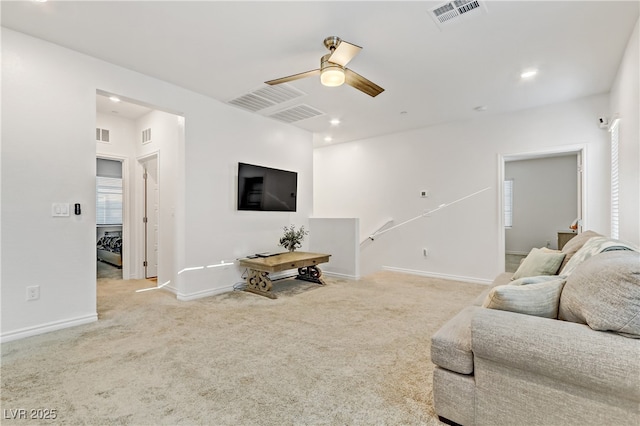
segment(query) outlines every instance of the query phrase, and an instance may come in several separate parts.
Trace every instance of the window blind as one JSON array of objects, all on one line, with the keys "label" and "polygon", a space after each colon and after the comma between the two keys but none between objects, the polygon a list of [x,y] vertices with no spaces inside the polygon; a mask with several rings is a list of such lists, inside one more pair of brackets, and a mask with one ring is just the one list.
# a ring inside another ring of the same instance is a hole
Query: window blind
[{"label": "window blind", "polygon": [[503,189],[504,197],[504,225],[507,229],[513,226],[513,179],[509,179],[504,181],[504,191]]},{"label": "window blind", "polygon": [[122,179],[109,177],[97,176],[96,179],[96,221],[98,225],[122,225],[122,209],[123,205],[122,188]]},{"label": "window blind", "polygon": [[619,122],[617,119],[612,125],[610,130],[611,136],[611,237],[615,239],[619,239],[619,181],[618,170],[619,158],[618,154],[619,138]]}]

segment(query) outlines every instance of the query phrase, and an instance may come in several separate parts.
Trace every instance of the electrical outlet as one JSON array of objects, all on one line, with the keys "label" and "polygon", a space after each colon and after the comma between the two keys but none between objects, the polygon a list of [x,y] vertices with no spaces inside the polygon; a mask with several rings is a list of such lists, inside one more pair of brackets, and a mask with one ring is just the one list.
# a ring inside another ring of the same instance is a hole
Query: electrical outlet
[{"label": "electrical outlet", "polygon": [[424,258],[425,257],[429,256],[428,255],[428,250],[427,248],[423,248],[422,250]]},{"label": "electrical outlet", "polygon": [[421,190],[420,193],[421,198],[428,198],[429,194],[429,191],[427,190]]},{"label": "electrical outlet", "polygon": [[40,293],[40,286],[36,285],[37,286],[31,286],[27,287],[27,301],[31,301],[39,299]]}]

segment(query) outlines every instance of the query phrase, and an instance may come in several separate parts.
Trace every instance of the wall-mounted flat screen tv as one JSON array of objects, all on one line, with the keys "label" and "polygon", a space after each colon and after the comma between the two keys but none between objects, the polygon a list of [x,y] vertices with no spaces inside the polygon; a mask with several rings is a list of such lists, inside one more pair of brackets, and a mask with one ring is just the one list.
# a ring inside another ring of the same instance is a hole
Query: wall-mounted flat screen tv
[{"label": "wall-mounted flat screen tv", "polygon": [[263,211],[275,211],[296,212],[297,188],[297,173],[295,172],[254,165],[243,163],[238,163],[238,183],[237,206],[238,210]]}]

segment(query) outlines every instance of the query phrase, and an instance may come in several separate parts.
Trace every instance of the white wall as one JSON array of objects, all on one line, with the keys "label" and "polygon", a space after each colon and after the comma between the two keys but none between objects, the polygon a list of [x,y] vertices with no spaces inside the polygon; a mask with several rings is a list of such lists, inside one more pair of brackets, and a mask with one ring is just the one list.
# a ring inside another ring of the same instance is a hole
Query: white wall
[{"label": "white wall", "polygon": [[619,130],[619,173],[620,185],[619,189],[620,225],[620,238],[640,246],[640,98],[640,49],[639,20],[636,25],[629,41],[615,81],[611,91],[610,116],[619,116],[621,120]]},{"label": "white wall", "polygon": [[[179,176],[183,159],[180,153],[184,151],[183,134],[183,117],[161,111],[155,110],[135,120],[135,133],[136,137],[133,143],[135,151],[135,159],[132,163],[134,188],[135,192],[133,203],[134,211],[133,224],[135,264],[136,277],[144,278],[144,225],[141,220],[144,216],[144,182],[142,178],[143,168],[139,160],[155,154],[158,159],[159,212],[158,225],[159,230],[158,239],[158,283],[173,282],[166,286],[176,292],[176,287],[179,258],[177,247],[178,234],[176,218],[177,205],[182,202],[180,196],[181,189],[179,181],[174,177]],[[151,141],[142,145],[142,130],[151,128]]]},{"label": "white wall", "polygon": [[356,218],[309,218],[309,248],[311,252],[331,254],[330,260],[326,265],[322,265],[322,269],[326,274],[349,279],[360,279],[360,274],[359,270],[360,264],[360,243],[359,220]]},{"label": "white wall", "polygon": [[132,158],[135,156],[134,141],[136,136],[135,125],[134,121],[129,119],[116,116],[110,114],[100,113],[96,112],[96,127],[109,130],[109,142],[96,141],[96,151],[98,156],[108,157],[110,156],[118,158]]},{"label": "white wall", "polygon": [[[172,271],[167,272],[180,297],[187,298],[228,290],[240,277],[242,271],[238,267],[212,268],[178,274],[183,268],[202,265],[274,248],[283,226],[290,223],[305,224],[312,211],[312,138],[308,132],[230,107],[206,97],[166,83],[7,29],[2,29],[2,289],[2,340],[9,340],[59,328],[96,320],[95,205],[95,165],[96,89],[184,114],[184,136],[179,136],[176,165],[169,178],[175,186],[175,210],[172,215],[175,249],[175,263]],[[235,168],[239,160],[299,171],[298,213],[250,213],[235,211]],[[83,203],[83,215],[65,218],[51,218],[52,202]],[[26,286],[41,285],[40,300],[26,302]]]},{"label": "white wall", "polygon": [[[383,267],[421,274],[489,282],[504,268],[504,258],[499,255],[502,244],[499,229],[499,154],[510,155],[568,146],[585,145],[587,149],[587,227],[606,234],[609,228],[607,142],[607,134],[596,126],[597,117],[608,111],[608,95],[599,95],[571,102],[507,114],[481,117],[474,121],[444,124],[418,130],[316,149],[314,153],[314,214],[319,217],[359,217],[362,236],[375,229],[391,217],[396,224],[439,206],[489,186],[490,190],[383,235],[363,247],[361,255],[361,273],[365,274]],[[420,198],[422,188],[431,191],[428,198]],[[425,258],[421,252],[427,247],[429,255]]]},{"label": "white wall", "polygon": [[505,249],[507,253],[526,254],[534,247],[546,247],[548,242],[549,248],[557,249],[557,231],[569,231],[569,226],[577,217],[577,155],[563,156],[505,162],[505,179],[513,179],[513,226],[505,230]]}]

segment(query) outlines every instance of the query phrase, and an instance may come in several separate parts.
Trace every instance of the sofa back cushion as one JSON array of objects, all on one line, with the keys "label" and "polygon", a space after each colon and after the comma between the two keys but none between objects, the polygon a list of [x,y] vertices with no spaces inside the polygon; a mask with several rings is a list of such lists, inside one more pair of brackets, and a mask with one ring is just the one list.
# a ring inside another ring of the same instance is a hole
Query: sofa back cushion
[{"label": "sofa back cushion", "polygon": [[567,242],[564,246],[561,251],[566,254],[564,258],[559,270],[562,271],[566,265],[573,256],[590,238],[597,237],[601,237],[602,235],[591,230],[587,230],[577,235]]},{"label": "sofa back cushion", "polygon": [[605,331],[613,331],[628,337],[640,338],[640,253],[626,250],[620,250],[600,253],[589,258],[579,265],[568,278],[561,295],[559,309],[559,319],[586,324],[594,330]]}]

